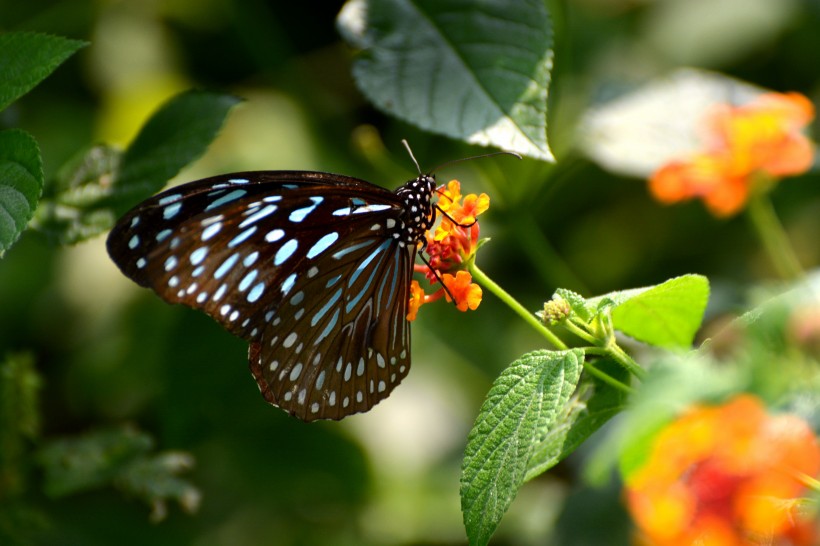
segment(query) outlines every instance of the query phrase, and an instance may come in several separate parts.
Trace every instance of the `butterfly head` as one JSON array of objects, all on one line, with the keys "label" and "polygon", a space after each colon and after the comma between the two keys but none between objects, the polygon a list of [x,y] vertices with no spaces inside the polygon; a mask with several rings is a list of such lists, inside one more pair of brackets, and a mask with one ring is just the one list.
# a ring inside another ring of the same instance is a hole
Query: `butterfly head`
[{"label": "butterfly head", "polygon": [[408,245],[413,246],[424,239],[425,233],[431,228],[435,221],[435,209],[432,201],[432,197],[436,189],[436,181],[433,175],[422,174],[406,183],[395,191],[404,203],[403,216],[402,241]]}]

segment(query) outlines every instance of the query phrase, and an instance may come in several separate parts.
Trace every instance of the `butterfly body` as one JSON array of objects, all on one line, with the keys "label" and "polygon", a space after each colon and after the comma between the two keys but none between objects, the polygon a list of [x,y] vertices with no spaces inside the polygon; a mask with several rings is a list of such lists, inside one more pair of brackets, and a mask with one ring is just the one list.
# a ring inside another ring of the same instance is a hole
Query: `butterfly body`
[{"label": "butterfly body", "polygon": [[171,303],[180,303],[204,311],[231,332],[249,342],[249,365],[265,400],[304,420],[335,419],[366,410],[385,398],[406,375],[410,365],[410,328],[406,319],[410,279],[417,250],[436,217],[432,198],[436,185],[433,176],[421,175],[392,192],[357,178],[325,173],[296,171],[258,171],[223,175],[178,186],[152,197],[128,212],[115,226],[106,242],[110,256],[127,276]]}]

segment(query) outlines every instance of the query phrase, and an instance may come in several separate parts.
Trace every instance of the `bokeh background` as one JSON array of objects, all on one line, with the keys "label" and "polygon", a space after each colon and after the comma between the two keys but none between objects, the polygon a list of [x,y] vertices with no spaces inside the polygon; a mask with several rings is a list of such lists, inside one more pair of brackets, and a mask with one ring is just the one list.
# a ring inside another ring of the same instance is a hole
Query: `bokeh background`
[{"label": "bokeh background", "polygon": [[[108,487],[54,500],[32,493],[48,519],[40,543],[88,545],[444,545],[465,543],[458,498],[460,462],[468,431],[493,378],[521,353],[541,347],[542,341],[501,304],[488,296],[477,312],[464,314],[444,304],[425,306],[413,328],[413,372],[391,397],[370,412],[335,423],[302,424],[264,403],[247,369],[245,344],[196,311],[170,306],[126,280],[106,256],[103,236],[70,248],[54,246],[40,233],[27,232],[0,263],[0,355],[30,352],[43,379],[41,406],[44,438],[68,436],[128,423],[154,436],[158,449],[192,453],[197,465],[184,475],[203,493],[198,513],[186,514],[173,504],[165,521],[151,523],[147,506]],[[697,203],[665,208],[651,201],[643,180],[617,177],[594,165],[577,150],[577,125],[588,108],[682,66],[702,67],[778,91],[798,90],[820,104],[820,2],[813,0],[557,0],[547,2],[554,15],[556,50],[547,129],[558,164],[497,158],[449,167],[438,179],[460,178],[465,191],[490,193],[492,204],[481,231],[493,239],[479,254],[480,266],[530,309],[537,310],[559,285],[588,295],[656,283],[685,272],[706,274],[712,283],[711,318],[742,310],[752,287],[774,276],[743,217],[716,221]],[[41,146],[47,179],[85,146],[96,141],[125,146],[148,116],[167,98],[189,88],[211,89],[244,97],[208,153],[173,181],[181,182],[225,172],[258,169],[304,169],[344,173],[394,188],[416,173],[399,140],[407,138],[423,168],[483,151],[423,132],[374,110],[357,90],[349,71],[354,52],[343,43],[334,24],[341,2],[285,2],[270,0],[0,0],[0,29],[47,32],[91,42],[38,87],[0,115],[0,127],[20,127],[32,133]],[[590,490],[579,477],[585,454],[595,445],[594,437],[587,448],[523,488],[494,538],[494,544],[626,544],[627,528],[616,485]],[[773,199],[805,267],[820,263],[820,190],[817,173],[783,182]]]}]

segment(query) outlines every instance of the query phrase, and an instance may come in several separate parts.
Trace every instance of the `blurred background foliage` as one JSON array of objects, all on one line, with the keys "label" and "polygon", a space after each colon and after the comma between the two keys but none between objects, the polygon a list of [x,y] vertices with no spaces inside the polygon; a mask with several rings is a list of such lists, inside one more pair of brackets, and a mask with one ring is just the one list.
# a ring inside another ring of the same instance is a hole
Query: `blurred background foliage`
[{"label": "blurred background foliage", "polygon": [[[32,461],[23,461],[26,502],[0,517],[0,525],[25,531],[16,538],[43,544],[131,544],[262,545],[463,544],[458,494],[459,467],[467,432],[494,376],[519,355],[542,343],[502,305],[488,297],[476,313],[463,314],[445,305],[426,307],[414,326],[413,373],[391,397],[370,412],[335,423],[303,424],[264,404],[246,368],[246,345],[197,312],[168,305],[126,280],[106,256],[103,236],[72,247],[56,247],[40,234],[27,231],[0,264],[0,355],[19,369],[32,369],[41,411],[30,438],[58,438],[98,432],[113,435],[112,450],[123,437],[137,438],[130,449],[190,453],[196,465],[182,474],[202,495],[197,513],[188,516],[171,502],[166,519],[157,524],[122,474],[113,483],[64,497],[50,489]],[[615,177],[589,162],[574,150],[576,123],[589,107],[680,66],[706,67],[775,90],[797,90],[820,105],[820,1],[806,0],[551,0],[556,54],[549,104],[549,135],[558,162],[490,160],[447,168],[439,179],[459,178],[467,192],[488,191],[493,203],[481,230],[493,240],[480,254],[481,267],[533,310],[560,285],[588,295],[659,282],[681,273],[704,273],[713,284],[709,315],[712,319],[743,309],[750,286],[774,276],[743,217],[716,221],[697,202],[669,208],[652,203],[642,181]],[[91,42],[44,82],[1,114],[0,124],[29,130],[40,144],[47,180],[83,147],[96,141],[125,146],[152,111],[172,95],[195,86],[244,97],[207,154],[175,179],[185,181],[224,172],[258,169],[305,169],[345,173],[393,188],[416,173],[399,140],[408,139],[423,168],[481,152],[382,115],[364,100],[349,75],[353,52],[340,40],[334,21],[342,3],[259,0],[0,0],[0,29],[47,32]],[[626,542],[626,527],[615,486],[590,493],[575,476],[585,450],[523,488],[495,537],[494,544],[593,544]],[[804,266],[812,268],[820,261],[820,194],[816,172],[785,182],[772,196]],[[140,464],[162,464],[148,456]]]}]

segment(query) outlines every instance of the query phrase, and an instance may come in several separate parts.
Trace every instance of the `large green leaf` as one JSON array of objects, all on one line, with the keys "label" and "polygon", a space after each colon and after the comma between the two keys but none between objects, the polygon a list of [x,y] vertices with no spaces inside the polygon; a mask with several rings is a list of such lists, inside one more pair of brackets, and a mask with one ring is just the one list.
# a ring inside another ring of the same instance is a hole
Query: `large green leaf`
[{"label": "large green leaf", "polygon": [[124,154],[103,144],[85,150],[63,168],[48,189],[48,194],[35,220],[36,227],[61,243],[68,244],[84,240],[108,230],[125,211],[161,188],[186,165],[204,153],[211,141],[215,138],[229,111],[240,100],[233,96],[197,91],[192,91],[178,95],[165,104],[148,120]]},{"label": "large green leaf", "polygon": [[0,35],[0,110],[4,109],[12,102],[30,90],[50,74],[79,48],[84,47],[88,43],[55,36],[30,32],[11,32]]},{"label": "large green leaf", "polygon": [[566,406],[579,381],[584,355],[583,351],[574,349],[567,351],[538,351],[525,355],[508,367],[494,383],[470,433],[462,466],[461,487],[462,512],[470,544],[477,545],[486,544],[524,481],[533,453],[566,411]]},{"label": "large green leaf", "polygon": [[655,286],[616,292],[588,300],[602,309],[610,308],[614,328],[641,341],[657,346],[666,347],[689,348],[702,321],[709,295],[709,283],[705,276],[691,274],[674,278]]},{"label": "large green leaf", "polygon": [[173,98],[152,116],[123,154],[120,170],[114,184],[114,191],[117,199],[115,209],[119,214],[159,190],[186,165],[201,155],[216,136],[231,108],[240,102],[239,97],[202,91],[188,91]]},{"label": "large green leaf", "polygon": [[0,132],[0,257],[16,241],[28,222],[32,217],[42,192],[43,184],[42,164],[38,146],[33,137],[22,130],[11,129]]},{"label": "large green leaf", "polygon": [[[541,474],[565,458],[609,420],[625,409],[628,396],[626,392],[615,387],[589,374],[584,380],[566,406],[566,410],[540,443],[530,459],[525,479],[529,480]],[[594,364],[600,371],[626,384],[630,381],[630,373],[619,364],[610,360],[598,360]]]},{"label": "large green leaf", "polygon": [[481,145],[491,145],[543,160],[553,161],[546,137],[546,106],[552,59],[552,24],[544,0],[405,0],[353,0],[340,12],[339,25],[343,34],[356,46],[364,48],[352,67],[355,80],[365,95],[382,110],[428,130]]}]

